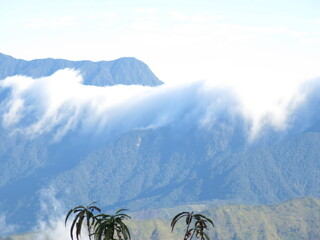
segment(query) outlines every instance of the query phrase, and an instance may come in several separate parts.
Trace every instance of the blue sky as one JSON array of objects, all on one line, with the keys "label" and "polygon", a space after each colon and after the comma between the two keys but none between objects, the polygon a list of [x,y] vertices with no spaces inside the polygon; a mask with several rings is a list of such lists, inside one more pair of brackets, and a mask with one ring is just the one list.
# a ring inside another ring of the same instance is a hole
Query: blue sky
[{"label": "blue sky", "polygon": [[29,59],[50,57],[77,60],[112,60],[120,57],[133,56],[147,63],[157,76],[166,82],[181,82],[205,79],[213,81],[239,79],[244,82],[250,79],[254,81],[261,77],[267,80],[280,78],[284,81],[292,81],[291,77],[300,78],[307,78],[320,75],[318,68],[320,61],[320,2],[315,0],[279,0],[261,1],[237,0],[227,1],[205,0],[137,1],[105,0],[101,1],[77,0],[62,1],[30,0],[2,0],[0,4],[0,52],[19,58]]}]

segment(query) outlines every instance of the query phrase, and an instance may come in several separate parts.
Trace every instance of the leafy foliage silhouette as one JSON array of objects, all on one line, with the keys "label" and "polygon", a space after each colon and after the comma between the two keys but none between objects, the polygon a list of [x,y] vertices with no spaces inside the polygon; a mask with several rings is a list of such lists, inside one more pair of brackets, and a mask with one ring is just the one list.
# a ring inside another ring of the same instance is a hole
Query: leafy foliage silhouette
[{"label": "leafy foliage silhouette", "polygon": [[[110,215],[102,213],[101,212],[101,209],[94,205],[97,202],[94,202],[89,205],[85,207],[81,205],[69,210],[66,216],[65,221],[65,226],[68,220],[72,213],[75,214],[74,219],[71,225],[70,230],[70,235],[72,240],[74,240],[74,229],[75,231],[75,235],[77,240],[81,237],[81,233],[82,227],[85,221],[88,231],[89,239],[93,236],[95,240],[130,240],[131,238],[130,232],[123,220],[130,219],[131,217],[123,212],[127,209],[119,209],[114,215]],[[95,215],[94,216],[94,211],[95,211],[101,214]]]},{"label": "leafy foliage silhouette", "polygon": [[[131,237],[129,229],[123,220],[131,219],[131,217],[124,213],[127,209],[120,209],[112,215],[101,213],[101,209],[94,205],[96,201],[86,206],[81,205],[69,210],[65,219],[65,226],[72,213],[75,215],[70,228],[70,235],[72,240],[74,240],[74,229],[75,231],[75,235],[77,240],[81,237],[81,233],[82,227],[85,223],[88,231],[89,239],[93,236],[95,240],[131,240]],[[172,219],[171,226],[171,232],[173,232],[175,226],[178,221],[184,218],[187,226],[184,237],[184,240],[191,240],[194,238],[202,240],[211,240],[205,231],[208,230],[208,225],[210,224],[214,227],[213,221],[209,218],[201,214],[194,214],[194,212],[181,212]],[[98,215],[94,215],[94,211],[98,212]]]},{"label": "leafy foliage silhouette", "polygon": [[[130,240],[131,238],[130,232],[123,220],[132,218],[126,214],[122,213],[127,209],[119,209],[114,215],[100,214],[96,216],[97,221],[96,222],[94,228],[95,226],[95,239],[100,240]],[[116,236],[117,238],[114,237]]]},{"label": "leafy foliage silhouette", "polygon": [[96,203],[97,202],[94,202],[85,207],[81,205],[69,210],[69,211],[66,216],[65,221],[65,226],[67,222],[69,217],[70,217],[71,213],[76,214],[73,221],[71,225],[70,232],[71,239],[73,240],[74,231],[74,227],[75,227],[76,233],[76,239],[79,240],[79,236],[81,235],[81,228],[82,230],[83,221],[85,220],[89,235],[89,239],[91,239],[92,234],[91,232],[93,224],[95,224],[96,220],[95,216],[93,213],[94,211],[101,212],[101,209],[92,204]]},{"label": "leafy foliage silhouette", "polygon": [[[209,218],[201,214],[194,214],[194,212],[182,212],[178,214],[172,219],[171,226],[171,231],[173,231],[176,224],[179,220],[185,217],[186,218],[186,222],[187,228],[184,236],[184,240],[190,240],[194,237],[201,240],[210,240],[209,236],[205,233],[205,230],[208,230],[208,223],[212,225],[214,227],[213,221]],[[191,227],[192,222],[194,222],[194,227]]]}]

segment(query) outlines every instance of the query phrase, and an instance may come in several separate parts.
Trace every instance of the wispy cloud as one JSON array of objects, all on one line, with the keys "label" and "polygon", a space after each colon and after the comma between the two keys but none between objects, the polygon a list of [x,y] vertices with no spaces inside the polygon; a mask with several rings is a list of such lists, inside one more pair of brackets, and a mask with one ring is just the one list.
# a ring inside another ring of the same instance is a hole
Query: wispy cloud
[{"label": "wispy cloud", "polygon": [[314,38],[308,37],[310,38],[303,38],[302,37],[301,42],[308,44],[320,44],[320,38]]},{"label": "wispy cloud", "polygon": [[76,25],[76,22],[77,18],[73,16],[65,16],[63,17],[47,19],[41,18],[30,19],[26,21],[26,26],[30,28],[55,28],[68,27],[72,27]]},{"label": "wispy cloud", "polygon": [[94,20],[92,19],[96,20],[99,19],[97,20],[102,20],[115,21],[119,16],[119,14],[113,13],[105,13],[101,14],[90,14],[86,16],[87,19]]},{"label": "wispy cloud", "polygon": [[184,14],[178,11],[171,11],[167,14],[173,19],[179,21],[185,21],[188,17]]},{"label": "wispy cloud", "polygon": [[244,31],[259,34],[280,34],[289,36],[294,37],[302,37],[308,35],[306,34],[308,33],[299,31],[291,30],[285,26],[269,27],[252,27],[248,26],[234,25],[237,28]]},{"label": "wispy cloud", "polygon": [[133,29],[144,32],[144,31],[148,31],[152,30],[153,31],[157,31],[157,29],[161,29],[161,20],[162,20],[160,15],[157,14],[159,13],[158,9],[152,8],[135,8],[133,9],[134,15],[135,17],[131,19],[131,23],[130,25]]},{"label": "wispy cloud", "polygon": [[176,11],[171,11],[167,12],[167,14],[171,19],[182,22],[186,22],[186,21],[198,23],[200,24],[207,23],[221,19],[225,18],[224,17],[223,15],[215,15],[202,13],[198,14],[192,14],[192,15],[184,13],[180,11],[178,11],[174,10]]},{"label": "wispy cloud", "polygon": [[153,15],[158,12],[158,10],[154,8],[134,8],[134,12],[144,14]]},{"label": "wispy cloud", "polygon": [[6,215],[2,213],[0,213],[0,236],[4,236],[14,233],[18,228],[18,226],[13,224],[8,223],[7,220]]},{"label": "wispy cloud", "polygon": [[[37,215],[37,224],[33,230],[35,232],[32,237],[36,240],[41,240],[45,239],[50,240],[54,240],[58,239],[65,240],[70,239],[70,229],[71,225],[70,221],[66,226],[64,220],[65,220],[66,208],[62,202],[56,198],[56,189],[51,186],[41,190],[39,194],[40,206],[39,211]],[[87,234],[83,234],[80,239],[89,240]],[[85,231],[85,229],[82,230]]]},{"label": "wispy cloud", "polygon": [[131,25],[133,29],[141,31],[145,31],[154,30],[157,26],[158,28],[159,24],[155,22],[149,21],[136,21],[131,24]]},{"label": "wispy cloud", "polygon": [[254,26],[239,24],[223,22],[224,16],[208,15],[204,14],[192,15],[188,15],[184,13],[177,11],[172,11],[168,13],[171,18],[182,23],[189,24],[197,24],[200,26],[204,26],[212,30],[213,31],[217,31],[222,32],[218,29],[224,29],[224,32],[248,34],[248,33],[253,34],[269,34],[267,35],[276,34],[280,34],[289,36],[294,37],[303,37],[309,34],[307,32],[292,30],[287,27],[282,25],[276,26],[266,26],[268,27],[263,26],[259,27],[260,26]]}]

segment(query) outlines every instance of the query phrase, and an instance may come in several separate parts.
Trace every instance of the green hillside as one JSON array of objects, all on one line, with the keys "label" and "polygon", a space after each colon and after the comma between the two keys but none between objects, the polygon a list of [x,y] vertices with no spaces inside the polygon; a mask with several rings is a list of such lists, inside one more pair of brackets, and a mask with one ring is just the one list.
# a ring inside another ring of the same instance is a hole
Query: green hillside
[{"label": "green hillside", "polygon": [[[215,208],[210,208],[202,212],[213,219],[216,227],[210,230],[210,236],[212,240],[218,239],[223,240],[229,239],[236,240],[264,239],[277,240],[315,240],[320,239],[320,199],[310,198],[306,198],[288,201],[277,205],[259,205],[255,206],[245,205],[235,205],[223,206]],[[171,233],[170,224],[170,220],[133,220],[128,223],[134,240],[173,240],[182,239],[183,225],[177,225],[178,232]],[[26,240],[37,239],[35,235],[30,234],[4,238],[0,238],[2,240]],[[178,211],[174,208],[159,210],[158,215],[164,215],[171,213],[173,217]],[[65,240],[69,240],[68,235]],[[50,240],[55,238],[45,238]]]}]

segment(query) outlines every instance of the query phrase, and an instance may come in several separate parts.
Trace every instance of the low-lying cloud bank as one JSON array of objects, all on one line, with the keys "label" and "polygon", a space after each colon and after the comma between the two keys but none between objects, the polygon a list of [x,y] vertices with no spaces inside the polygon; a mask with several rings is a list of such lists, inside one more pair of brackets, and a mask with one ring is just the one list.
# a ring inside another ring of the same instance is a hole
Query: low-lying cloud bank
[{"label": "low-lying cloud bank", "polygon": [[82,84],[83,80],[77,71],[67,69],[58,71],[51,76],[35,79],[23,76],[13,76],[0,81],[0,87],[1,105],[0,110],[2,126],[13,133],[21,133],[33,137],[49,133],[53,135],[53,140],[58,141],[70,131],[79,130],[86,132],[104,133],[123,132],[135,129],[155,128],[176,122],[180,124],[195,124],[199,127],[209,126],[226,114],[231,118],[235,116],[243,118],[247,122],[248,134],[249,138],[253,139],[258,136],[262,128],[266,126],[283,131],[297,122],[294,116],[298,110],[307,116],[299,116],[306,120],[311,120],[313,111],[310,100],[316,98],[315,89],[320,87],[316,80],[299,86],[281,94],[273,95],[277,86],[272,86],[268,89],[264,88],[259,90],[253,89],[249,86],[242,88],[219,84],[214,85],[209,82],[202,81],[180,85],[170,85],[166,84],[158,87],[132,86],[126,86],[122,85],[106,87],[88,86]]},{"label": "low-lying cloud bank", "polygon": [[[37,225],[33,228],[33,233],[30,237],[30,239],[41,240],[45,239],[49,240],[53,240],[57,239],[62,240],[66,240],[70,239],[70,229],[73,218],[65,226],[65,217],[66,213],[64,212],[65,208],[64,204],[56,198],[56,192],[54,188],[49,188],[41,190],[40,195],[40,210],[38,214],[37,221]],[[86,230],[84,226],[81,236],[81,239],[86,240],[90,240],[87,236]]]},{"label": "low-lying cloud bank", "polygon": [[[54,188],[48,188],[46,189],[42,189],[39,196],[40,206],[39,212],[37,214],[37,222],[33,228],[29,233],[24,234],[23,239],[28,240],[58,240],[70,240],[70,228],[73,220],[71,215],[70,220],[65,226],[65,219],[66,213],[64,212],[65,208],[64,204],[56,198],[56,192]],[[6,220],[6,215],[0,213],[0,238],[3,236],[9,236],[15,233],[20,230],[18,225],[9,224]],[[81,240],[89,240],[88,235],[84,225],[81,235]]]}]

